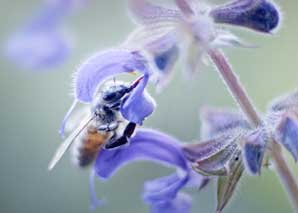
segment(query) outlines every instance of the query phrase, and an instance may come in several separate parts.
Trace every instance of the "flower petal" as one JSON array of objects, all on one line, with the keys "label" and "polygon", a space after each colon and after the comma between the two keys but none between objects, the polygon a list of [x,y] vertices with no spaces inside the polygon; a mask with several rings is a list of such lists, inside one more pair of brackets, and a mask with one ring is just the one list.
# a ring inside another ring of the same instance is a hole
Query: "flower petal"
[{"label": "flower petal", "polygon": [[154,61],[156,66],[160,71],[164,73],[169,73],[171,69],[172,70],[174,63],[175,62],[176,62],[178,55],[178,50],[177,46],[172,46],[172,47],[161,52],[157,53],[154,54]]},{"label": "flower petal", "polygon": [[155,161],[159,163],[178,168],[185,172],[188,170],[187,162],[182,152],[179,142],[175,139],[169,136],[164,134],[157,131],[145,129],[139,129],[136,134],[132,137],[130,141],[130,145],[126,147],[122,147],[118,149],[110,150],[102,150],[100,154],[96,159],[95,168],[97,175],[102,178],[108,178],[112,176],[117,170],[129,163],[136,160],[148,160]]},{"label": "flower petal", "polygon": [[143,120],[150,115],[154,111],[156,104],[154,100],[150,95],[150,94],[145,91],[145,88],[148,82],[149,78],[149,76],[144,76],[144,77],[141,81],[129,96],[122,106],[121,107],[121,112],[124,118],[129,121],[137,124],[142,125]]},{"label": "flower petal", "polygon": [[130,0],[129,3],[130,8],[129,6],[130,11],[137,23],[144,24],[150,24],[160,22],[178,22],[181,16],[180,12],[178,10],[170,9],[159,6],[154,5],[149,2],[145,0]]},{"label": "flower petal", "polygon": [[239,39],[239,38],[230,32],[225,30],[218,30],[218,35],[212,43],[212,46],[217,47],[233,47],[250,48],[256,48],[256,46],[251,44],[248,44]]},{"label": "flower petal", "polygon": [[233,129],[237,128],[244,129],[249,129],[249,125],[245,119],[243,119],[242,115],[239,113],[235,111],[226,109],[222,109],[207,107],[206,107],[201,110],[200,114],[200,118],[202,123],[201,133],[203,140],[212,138],[217,135],[223,132]]},{"label": "flower petal", "polygon": [[256,174],[260,175],[262,164],[267,142],[268,140],[267,135],[264,129],[257,129],[257,130],[252,132],[252,133],[245,137],[243,152],[244,162],[246,166],[246,168],[252,175],[256,175]]},{"label": "flower petal", "polygon": [[148,181],[145,184],[143,197],[146,202],[151,203],[170,201],[174,199],[181,188],[185,186],[188,180],[188,177],[185,173],[185,175],[181,177],[176,173],[172,174],[172,175],[160,178],[154,180]]},{"label": "flower petal", "polygon": [[152,56],[153,65],[154,64],[157,71],[157,82],[158,82],[157,86],[161,89],[169,82],[174,66],[176,63],[178,59],[180,50],[179,49],[177,41],[177,37],[174,32],[175,31],[171,31],[166,34],[152,42],[148,43],[144,46],[145,50]]},{"label": "flower petal", "polygon": [[105,200],[99,199],[97,197],[95,187],[95,175],[96,175],[94,170],[91,170],[91,172],[89,178],[89,184],[90,200],[90,208],[91,210],[95,210],[96,208],[105,204]]},{"label": "flower petal", "polygon": [[123,50],[118,49],[114,50],[110,50],[98,53],[92,57],[87,60],[79,69],[76,76],[75,81],[75,96],[79,101],[84,102],[90,103],[99,85],[109,78],[122,73],[135,71],[139,71],[143,73],[148,74],[149,72],[145,58],[141,54],[137,52],[133,52],[128,50]]},{"label": "flower petal", "polygon": [[181,146],[178,141],[171,137],[157,131],[145,129],[141,129],[131,138],[131,142],[129,146],[113,150],[102,150],[96,161],[95,170],[98,176],[102,178],[109,178],[119,169],[130,162],[137,160],[148,160],[155,161],[162,164],[175,167],[178,171],[171,175],[146,182],[144,189],[143,197],[146,202],[150,204],[151,208],[151,212],[188,212],[190,208],[190,199],[184,195],[180,194],[179,191],[185,186],[194,184],[199,186],[202,186],[204,178],[199,175],[192,173],[182,152]]},{"label": "flower petal", "polygon": [[170,201],[162,202],[152,203],[150,207],[150,212],[153,213],[186,213],[190,212],[191,206],[191,202],[192,200],[190,196],[186,194],[182,193],[178,193],[176,197],[172,200]]},{"label": "flower petal", "polygon": [[166,41],[165,44],[170,43],[169,41],[172,41],[169,39],[164,39],[164,37],[169,38],[173,38],[168,36],[168,34],[170,34],[174,35],[175,28],[176,26],[175,24],[161,23],[156,23],[158,24],[153,24],[139,27],[135,29],[132,33],[129,34],[127,38],[122,45],[122,46],[134,49],[138,48],[143,49],[143,48],[147,49],[146,46],[157,42],[161,41],[159,40]]},{"label": "flower petal", "polygon": [[201,70],[204,64],[203,55],[204,57],[204,50],[194,41],[191,42],[190,41],[186,49],[185,59],[186,63],[186,71],[187,75],[191,78],[193,75],[194,74]]},{"label": "flower petal", "polygon": [[65,128],[68,121],[74,110],[77,105],[78,101],[76,100],[75,99],[71,106],[69,110],[67,112],[63,119],[59,130],[59,135],[60,133],[61,138],[64,138],[65,134]]},{"label": "flower petal", "polygon": [[291,154],[296,162],[297,162],[298,158],[298,116],[296,115],[285,115],[281,120],[277,128],[275,133],[275,137],[276,137],[278,142],[282,144]]},{"label": "flower petal", "polygon": [[273,2],[266,0],[237,0],[226,4],[218,6],[211,11],[210,15],[214,18],[215,22],[220,23],[235,25],[248,28],[257,31],[264,33],[269,33],[273,30],[277,28],[280,21],[280,14],[277,8]]}]

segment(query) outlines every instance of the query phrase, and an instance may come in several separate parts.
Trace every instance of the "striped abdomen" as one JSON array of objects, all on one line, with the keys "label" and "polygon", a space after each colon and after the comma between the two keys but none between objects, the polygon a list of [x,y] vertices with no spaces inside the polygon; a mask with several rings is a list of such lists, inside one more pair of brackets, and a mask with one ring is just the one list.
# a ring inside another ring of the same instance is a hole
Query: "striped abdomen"
[{"label": "striped abdomen", "polygon": [[93,163],[93,162],[97,156],[101,149],[103,144],[105,143],[108,138],[109,134],[107,133],[99,133],[96,128],[92,125],[90,125],[82,134],[77,140],[75,144],[73,152],[74,156],[74,162],[77,166],[81,167],[85,167],[88,166]]}]

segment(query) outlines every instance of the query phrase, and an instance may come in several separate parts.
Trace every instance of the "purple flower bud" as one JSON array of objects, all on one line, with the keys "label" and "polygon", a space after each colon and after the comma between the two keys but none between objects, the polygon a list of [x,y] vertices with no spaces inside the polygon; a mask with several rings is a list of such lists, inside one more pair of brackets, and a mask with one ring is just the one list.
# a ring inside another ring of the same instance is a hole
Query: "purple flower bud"
[{"label": "purple flower bud", "polygon": [[264,155],[266,147],[267,139],[267,135],[264,130],[265,129],[259,129],[255,131],[254,131],[244,138],[244,143],[243,155],[246,168],[252,175],[260,174]]},{"label": "purple flower bud", "polygon": [[215,22],[219,23],[235,25],[245,27],[257,31],[264,33],[268,33],[272,32],[272,30],[276,29],[280,21],[280,14],[277,7],[271,1],[265,0],[237,0],[227,4],[219,6],[213,9],[209,14],[213,17]]},{"label": "purple flower bud", "polygon": [[297,162],[298,158],[298,115],[296,114],[289,114],[289,113],[284,115],[277,127],[275,134],[277,141],[283,145],[291,154],[296,162]]}]

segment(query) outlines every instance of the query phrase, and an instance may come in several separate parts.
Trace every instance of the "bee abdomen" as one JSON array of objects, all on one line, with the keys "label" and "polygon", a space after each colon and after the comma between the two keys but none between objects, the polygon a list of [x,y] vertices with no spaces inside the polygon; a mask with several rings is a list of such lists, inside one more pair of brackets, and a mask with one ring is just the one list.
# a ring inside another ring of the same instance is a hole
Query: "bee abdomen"
[{"label": "bee abdomen", "polygon": [[94,126],[89,126],[87,129],[78,140],[75,147],[74,148],[74,163],[81,168],[86,167],[93,163],[93,162],[97,156],[100,151],[102,146],[106,141],[108,137],[108,134],[103,134],[98,132]]}]

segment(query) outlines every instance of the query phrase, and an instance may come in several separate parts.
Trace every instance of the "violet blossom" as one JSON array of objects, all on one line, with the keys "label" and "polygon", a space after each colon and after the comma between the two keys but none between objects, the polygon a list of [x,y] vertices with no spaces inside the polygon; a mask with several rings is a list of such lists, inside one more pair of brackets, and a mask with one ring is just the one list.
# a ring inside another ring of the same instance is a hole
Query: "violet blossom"
[{"label": "violet blossom", "polygon": [[133,46],[140,49],[145,49],[150,57],[158,73],[157,78],[161,87],[168,82],[174,66],[181,53],[185,52],[186,69],[189,73],[193,73],[201,69],[202,65],[207,63],[207,54],[210,49],[230,46],[250,47],[252,45],[247,45],[226,29],[223,28],[222,24],[229,24],[243,27],[263,33],[268,34],[278,27],[280,20],[280,14],[275,4],[267,0],[236,0],[223,5],[213,6],[209,5],[202,1],[186,0],[175,0],[177,8],[171,8],[155,5],[146,0],[130,0],[130,11],[135,21],[139,26],[128,38],[124,44],[127,46]]},{"label": "violet blossom", "polygon": [[[155,102],[146,90],[149,80],[156,78],[160,87],[168,82],[175,64],[185,49],[186,53],[186,62],[190,73],[196,72],[202,64],[204,57],[215,55],[211,52],[225,46],[237,46],[244,47],[248,46],[226,29],[221,28],[226,24],[238,26],[266,34],[270,34],[277,28],[280,21],[280,14],[275,4],[267,0],[237,0],[223,5],[211,6],[201,2],[182,0],[175,0],[177,8],[167,8],[154,5],[145,0],[130,0],[130,10],[139,26],[118,49],[112,49],[97,53],[80,66],[74,78],[74,102],[64,119],[60,132],[63,134],[65,124],[77,103],[91,104],[100,86],[109,79],[124,74],[135,72],[141,73],[136,85],[121,104],[120,109],[121,116],[127,121],[142,125],[144,120],[154,112]],[[171,175],[151,181],[145,182],[143,197],[145,202],[149,204],[151,212],[190,212],[191,198],[180,192],[184,187],[196,185],[200,188],[211,179],[217,179],[217,211],[221,212],[228,203],[233,195],[240,179],[245,171],[252,175],[260,175],[266,158],[266,152],[270,150],[271,135],[290,152],[297,162],[298,156],[298,95],[296,93],[283,99],[279,99],[270,107],[267,117],[254,128],[246,121],[240,113],[228,110],[206,109],[201,113],[202,127],[201,131],[202,142],[190,144],[183,144],[175,139],[155,130],[139,129],[130,139],[130,143],[126,146],[121,146],[116,149],[102,149],[96,160],[93,174],[103,179],[108,179],[119,169],[131,162],[143,160],[148,160],[176,168],[176,172]],[[96,200],[92,182],[92,198],[94,206],[101,203]]]},{"label": "violet blossom", "polygon": [[202,126],[201,130],[202,142],[186,145],[183,152],[195,171],[204,176],[217,177],[218,187],[217,197],[218,197],[217,211],[221,211],[225,207],[232,196],[239,180],[244,170],[251,175],[260,175],[263,167],[269,165],[269,158],[265,157],[267,152],[271,152],[272,147],[269,142],[272,137],[286,149],[293,157],[296,162],[298,158],[298,93],[296,92],[278,98],[271,103],[264,119],[263,124],[254,129],[251,128],[249,124],[240,113],[231,110],[212,108],[204,108],[201,112],[201,118]]},{"label": "violet blossom", "polygon": [[116,77],[123,73],[140,72],[142,76],[134,89],[130,93],[128,97],[121,105],[120,111],[122,115],[126,120],[137,124],[142,125],[144,119],[152,113],[155,107],[155,102],[151,96],[145,90],[149,80],[151,71],[146,60],[139,52],[135,52],[127,49],[112,49],[97,53],[79,67],[74,79],[74,93],[75,99],[71,107],[63,120],[60,130],[60,133],[63,137],[65,125],[72,112],[77,104],[80,103],[90,104],[93,100],[97,90],[102,84],[112,77]]},{"label": "violet blossom", "polygon": [[217,211],[221,212],[228,203],[231,198],[242,175],[245,168],[248,173],[255,175],[260,174],[263,163],[268,138],[266,136],[266,132],[264,127],[261,127],[255,130],[250,128],[248,123],[239,112],[225,109],[209,108],[204,108],[201,112],[201,118],[202,126],[201,130],[202,142],[191,144],[184,146],[184,153],[186,157],[191,163],[193,169],[200,174],[217,180],[218,187],[217,196]]},{"label": "violet blossom", "polygon": [[[191,205],[191,198],[180,191],[187,186],[196,186],[199,188],[205,184],[205,178],[193,172],[188,162],[183,153],[182,147],[182,143],[170,136],[155,130],[143,129],[138,129],[137,133],[132,138],[129,146],[118,148],[120,149],[108,150],[102,150],[96,160],[94,167],[95,173],[102,179],[108,179],[116,173],[119,169],[132,162],[139,161],[152,161],[165,166],[176,168],[176,172],[168,176],[156,179],[151,181],[147,181],[144,186],[143,198],[145,202],[149,204],[151,212],[156,213],[186,213],[190,211]],[[96,201],[93,196],[93,201]]]}]

